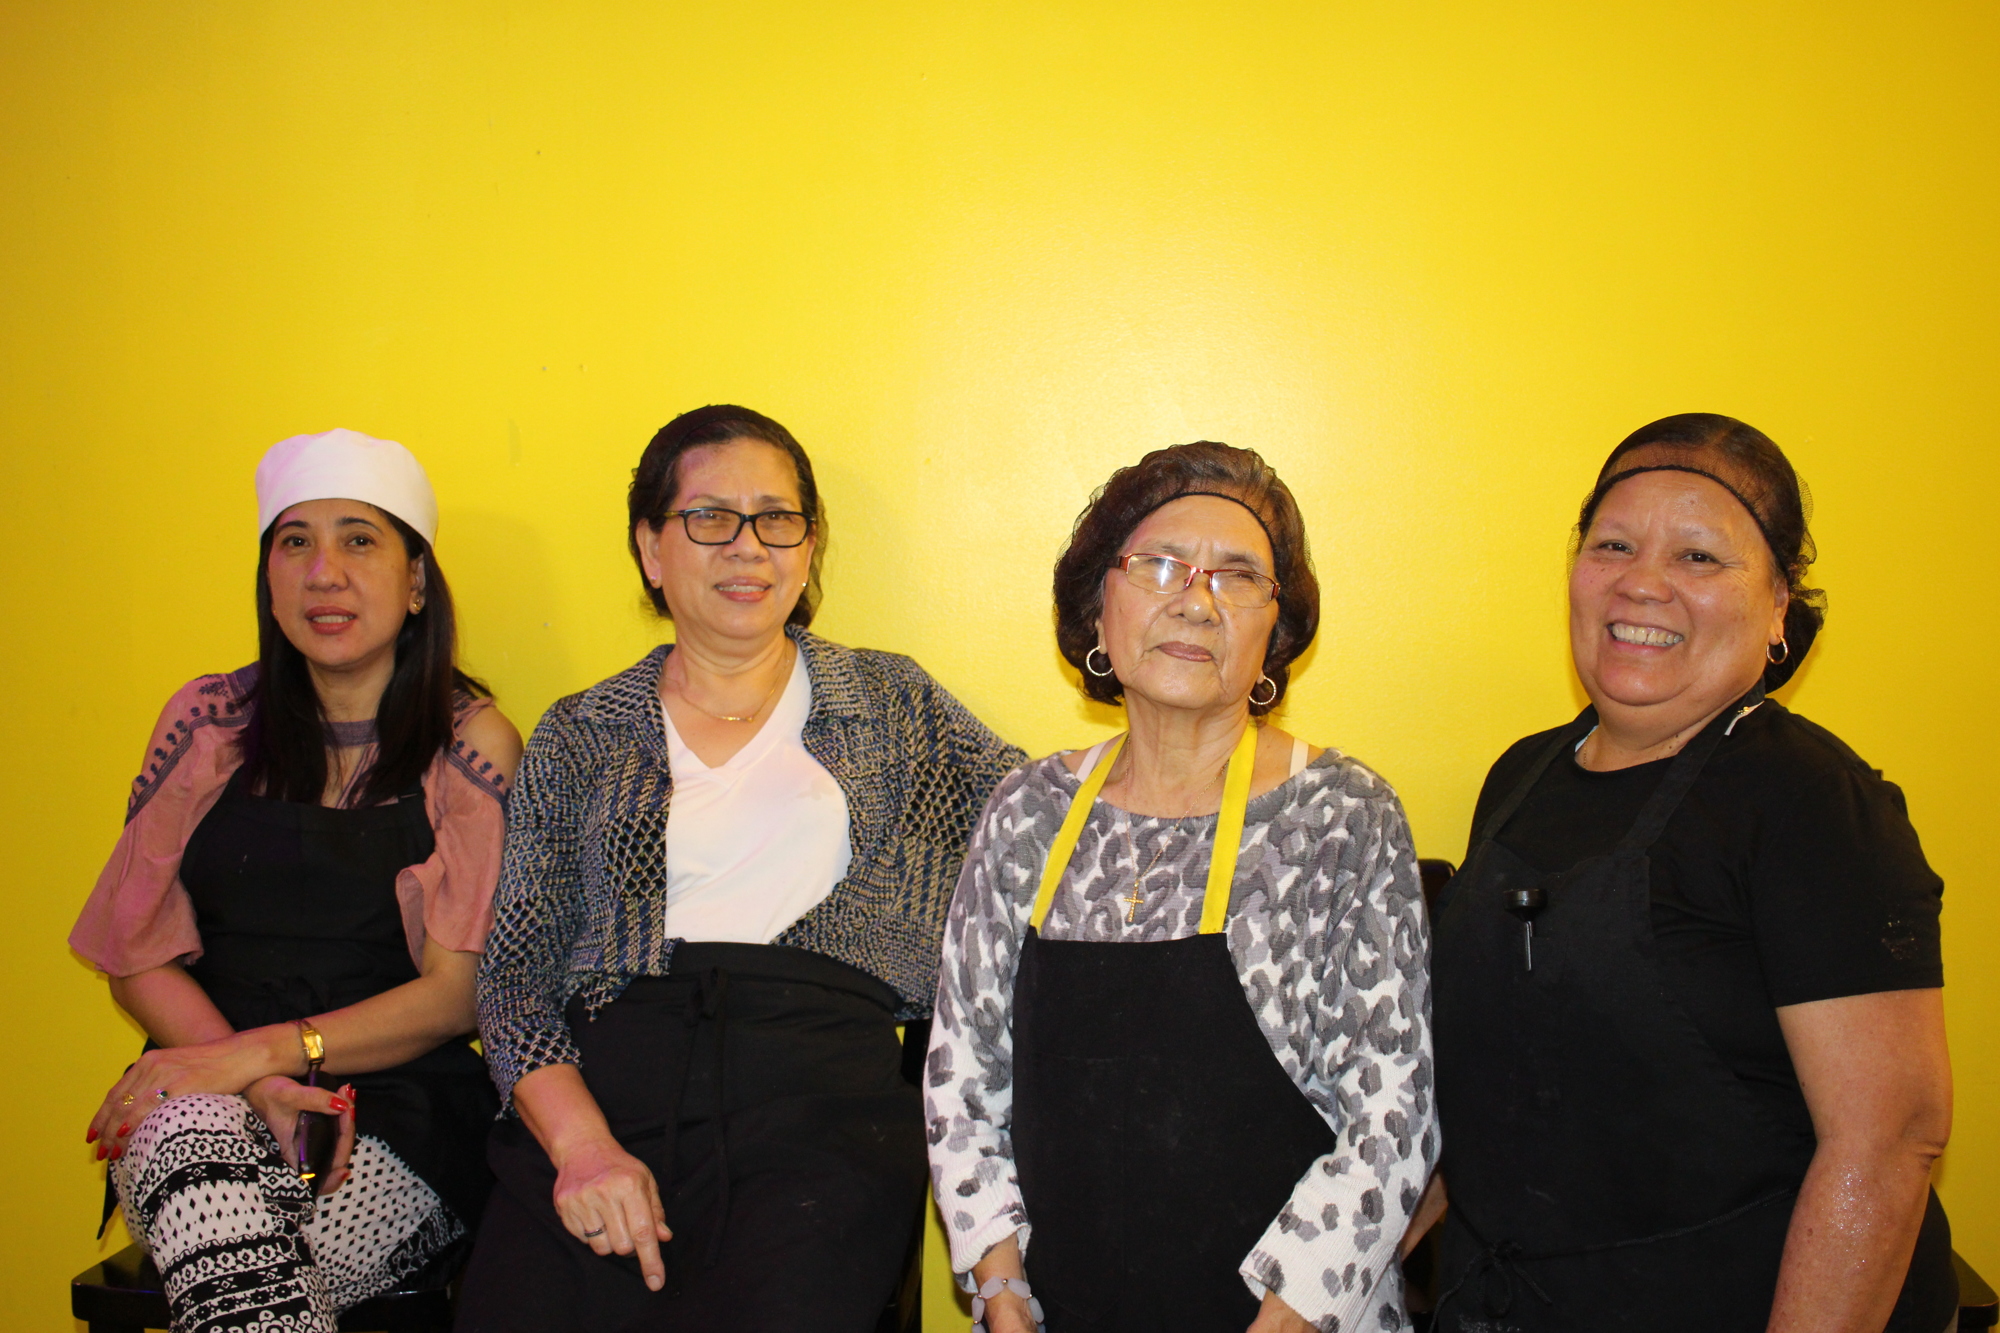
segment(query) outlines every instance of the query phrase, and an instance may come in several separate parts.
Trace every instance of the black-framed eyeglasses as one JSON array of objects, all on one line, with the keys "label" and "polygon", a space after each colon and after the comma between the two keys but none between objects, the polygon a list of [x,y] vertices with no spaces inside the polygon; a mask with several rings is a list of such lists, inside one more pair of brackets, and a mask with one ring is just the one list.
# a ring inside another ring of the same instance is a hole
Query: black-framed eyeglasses
[{"label": "black-framed eyeglasses", "polygon": [[1112,568],[1122,568],[1132,585],[1148,592],[1170,594],[1188,590],[1197,576],[1205,575],[1210,594],[1219,602],[1243,609],[1256,609],[1268,605],[1276,598],[1280,584],[1257,571],[1243,568],[1204,569],[1170,556],[1154,553],[1135,553],[1121,558]]},{"label": "black-framed eyeglasses", "polygon": [[662,518],[680,518],[688,539],[698,544],[716,546],[732,544],[738,537],[746,523],[752,525],[759,541],[768,548],[796,548],[809,536],[813,525],[809,515],[795,511],[771,510],[752,515],[724,508],[703,507],[665,512]]}]

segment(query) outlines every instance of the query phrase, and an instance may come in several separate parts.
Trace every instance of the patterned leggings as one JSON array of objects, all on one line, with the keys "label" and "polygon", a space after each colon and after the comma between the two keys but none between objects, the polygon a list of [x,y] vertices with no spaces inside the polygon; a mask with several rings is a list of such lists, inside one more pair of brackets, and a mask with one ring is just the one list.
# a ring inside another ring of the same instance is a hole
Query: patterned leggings
[{"label": "patterned leggings", "polygon": [[261,1116],[240,1096],[198,1094],[173,1099],[150,1113],[134,1132],[113,1171],[127,1227],[150,1251],[165,1283],[174,1333],[335,1333],[338,1312],[393,1286],[460,1237],[465,1229],[430,1187],[377,1138],[360,1136],[351,1159],[352,1176],[339,1190],[316,1201],[286,1162]]}]

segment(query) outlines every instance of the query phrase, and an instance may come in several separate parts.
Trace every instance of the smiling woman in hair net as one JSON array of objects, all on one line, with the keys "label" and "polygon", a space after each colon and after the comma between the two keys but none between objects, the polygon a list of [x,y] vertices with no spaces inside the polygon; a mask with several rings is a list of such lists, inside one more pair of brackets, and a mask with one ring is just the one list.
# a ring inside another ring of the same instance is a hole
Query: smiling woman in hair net
[{"label": "smiling woman in hair net", "polygon": [[1478,803],[1471,848],[1437,912],[1434,963],[1439,1106],[1448,1147],[1439,1329],[1741,1333],[1938,1333],[1957,1321],[1948,1227],[1928,1179],[1949,1132],[1951,1096],[1940,995],[1939,880],[1926,863],[1900,793],[1836,737],[1767,697],[1799,668],[1822,622],[1822,596],[1804,583],[1813,554],[1802,487],[1781,450],[1763,434],[1729,417],[1693,413],[1652,422],[1614,449],[1581,513],[1569,590],[1572,660],[1592,704],[1571,724],[1521,740],[1494,765]]}]

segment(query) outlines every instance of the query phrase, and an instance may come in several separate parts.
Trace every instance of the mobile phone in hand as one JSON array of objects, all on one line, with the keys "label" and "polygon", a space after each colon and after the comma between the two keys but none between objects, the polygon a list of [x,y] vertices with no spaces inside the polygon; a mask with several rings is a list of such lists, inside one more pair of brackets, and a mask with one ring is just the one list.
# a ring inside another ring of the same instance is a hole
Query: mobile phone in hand
[{"label": "mobile phone in hand", "polygon": [[299,1113],[294,1134],[295,1165],[301,1180],[314,1190],[331,1169],[339,1133],[339,1117],[324,1113],[305,1111]]}]

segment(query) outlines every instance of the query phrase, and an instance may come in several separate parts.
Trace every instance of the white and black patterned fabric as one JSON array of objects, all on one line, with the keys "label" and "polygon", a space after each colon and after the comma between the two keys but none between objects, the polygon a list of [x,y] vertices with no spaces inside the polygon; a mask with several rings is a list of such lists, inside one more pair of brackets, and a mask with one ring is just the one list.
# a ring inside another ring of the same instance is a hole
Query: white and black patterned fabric
[{"label": "white and black patterned fabric", "polygon": [[[510,1105],[512,1085],[535,1068],[581,1062],[562,1011],[579,994],[593,1011],[612,1001],[634,976],[667,976],[675,941],[665,935],[665,841],[673,784],[656,689],[668,644],[625,671],[551,706],[533,732],[510,800],[506,850],[478,986],[480,1031],[493,1081]],[[812,705],[803,733],[804,748],[832,774],[848,801],[852,858],[847,875],[826,898],[770,943],[804,948],[847,963],[892,986],[901,1001],[898,1019],[921,1016],[929,1010],[946,905],[981,803],[1024,752],[1003,742],[911,659],[895,653],[850,649],[790,627],[811,679]]]},{"label": "white and black patterned fabric", "polygon": [[[1224,935],[1246,999],[1281,1068],[1339,1137],[1337,1149],[1314,1163],[1238,1270],[1255,1295],[1271,1290],[1324,1331],[1406,1328],[1396,1249],[1439,1153],[1429,1026],[1428,929],[1412,843],[1403,811],[1390,786],[1364,765],[1330,750],[1302,772],[1249,804]],[[1080,785],[1056,755],[1017,769],[997,789],[979,825],[949,914],[925,1085],[932,1177],[958,1273],[965,1274],[990,1247],[1014,1235],[1026,1251],[1034,1230],[1019,1190],[1010,1138],[1013,1095],[1012,984],[1047,852]],[[1046,939],[1137,943],[1184,939],[1197,934],[1216,818],[1139,818],[1100,801],[1087,820],[1041,932]]]},{"label": "white and black patterned fabric", "polygon": [[162,1276],[176,1333],[333,1333],[339,1312],[389,1289],[455,1244],[466,1230],[430,1187],[377,1138],[358,1138],[350,1164],[353,1175],[335,1193],[315,1199],[282,1157],[277,1142],[255,1110],[241,1096],[198,1094],[172,1099],[148,1115],[131,1135],[113,1173],[128,1230],[149,1250]]}]

